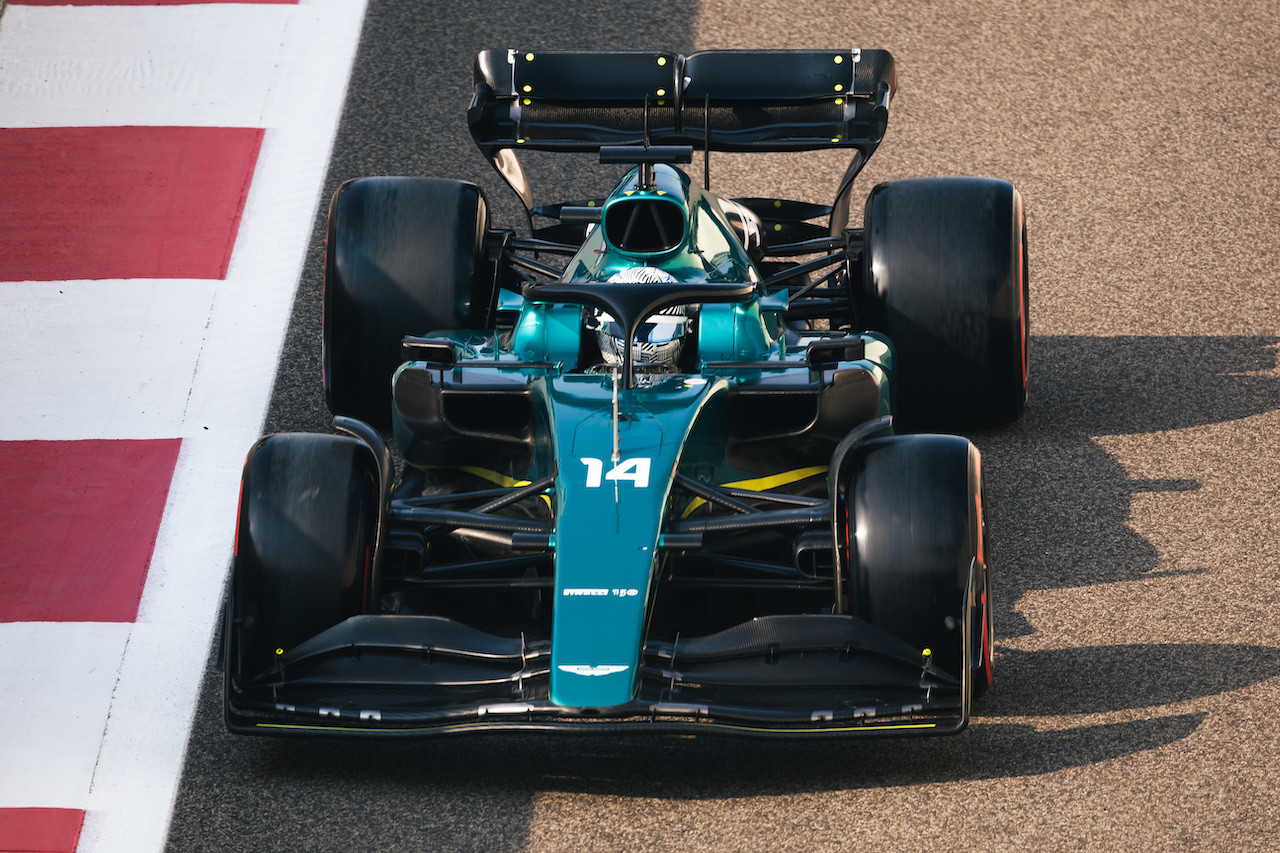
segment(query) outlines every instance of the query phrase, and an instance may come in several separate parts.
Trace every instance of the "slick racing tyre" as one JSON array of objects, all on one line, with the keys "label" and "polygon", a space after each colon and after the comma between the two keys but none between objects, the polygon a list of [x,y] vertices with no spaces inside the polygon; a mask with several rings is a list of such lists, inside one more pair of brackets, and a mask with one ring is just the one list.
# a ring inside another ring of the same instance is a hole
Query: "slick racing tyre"
[{"label": "slick racing tyre", "polygon": [[[849,534],[849,581],[853,614],[921,650],[930,649],[934,665],[959,680],[964,666],[970,666],[974,696],[982,694],[992,681],[990,574],[986,563],[980,456],[976,448],[962,436],[910,435],[871,440],[859,448],[845,471],[845,511]],[[962,618],[969,607],[971,647],[963,648]],[[971,565],[976,573],[972,604],[965,597]]]},{"label": "slick racing tyre", "polygon": [[360,419],[386,432],[391,426],[391,388],[394,371],[401,364],[400,343],[404,335],[422,335],[438,331],[491,326],[496,293],[493,265],[486,260],[484,244],[488,219],[487,205],[480,187],[466,182],[431,178],[377,177],[348,181],[337,190],[330,206],[326,247],[323,328],[323,368],[325,397],[331,413]]},{"label": "slick racing tyre", "polygon": [[997,179],[961,177],[910,179],[880,184],[868,196],[864,217],[864,267],[860,292],[852,294],[860,317],[867,328],[887,334],[895,349],[895,426],[912,432],[1003,425],[1019,418],[1027,400],[1029,318],[1026,233],[1022,198],[1012,184]]},{"label": "slick racing tyre", "polygon": [[378,583],[372,572],[378,509],[378,476],[372,452],[362,443],[349,437],[303,434],[279,434],[262,438],[249,453],[243,473],[226,638],[226,666],[233,683],[242,683],[268,671],[279,656],[310,637],[349,618],[378,608]]}]

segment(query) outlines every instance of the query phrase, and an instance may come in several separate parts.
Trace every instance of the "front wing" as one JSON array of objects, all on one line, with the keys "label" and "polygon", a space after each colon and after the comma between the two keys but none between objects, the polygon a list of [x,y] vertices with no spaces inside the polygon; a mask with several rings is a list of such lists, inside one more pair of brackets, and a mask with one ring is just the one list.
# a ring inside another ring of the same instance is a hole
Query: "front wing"
[{"label": "front wing", "polygon": [[[394,615],[356,616],[320,634],[281,657],[276,667],[248,683],[237,684],[228,676],[225,722],[235,732],[271,735],[413,736],[511,730],[735,734],[760,737],[941,735],[962,732],[970,716],[969,669],[956,678],[935,668],[929,655],[852,616],[819,614],[760,617],[706,637],[647,643],[640,661],[637,696],[628,704],[598,708],[556,706],[549,698],[550,643],[487,634],[443,617]],[[967,614],[955,638],[970,649],[971,619]]]}]

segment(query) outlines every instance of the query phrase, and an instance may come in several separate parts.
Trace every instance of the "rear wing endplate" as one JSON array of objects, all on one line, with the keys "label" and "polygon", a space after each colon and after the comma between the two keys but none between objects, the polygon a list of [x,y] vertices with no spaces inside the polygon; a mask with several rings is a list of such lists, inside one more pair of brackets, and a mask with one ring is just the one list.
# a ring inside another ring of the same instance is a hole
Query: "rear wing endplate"
[{"label": "rear wing endplate", "polygon": [[561,51],[486,50],[477,56],[474,73],[474,98],[467,114],[472,138],[529,209],[533,206],[529,185],[515,154],[519,149],[592,153],[604,145],[688,145],[702,151],[765,152],[850,148],[855,156],[840,186],[843,193],[884,136],[889,104],[897,86],[894,60],[888,51],[855,49],[840,51],[703,51],[687,56],[657,52],[592,53]]}]

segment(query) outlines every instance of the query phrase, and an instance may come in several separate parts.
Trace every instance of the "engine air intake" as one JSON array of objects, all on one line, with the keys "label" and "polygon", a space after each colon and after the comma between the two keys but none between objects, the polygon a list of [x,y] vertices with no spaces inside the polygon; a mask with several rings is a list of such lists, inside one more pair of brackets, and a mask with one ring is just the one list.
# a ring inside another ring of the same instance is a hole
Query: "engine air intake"
[{"label": "engine air intake", "polygon": [[620,199],[609,206],[604,217],[605,236],[609,243],[621,251],[637,254],[659,254],[673,250],[682,243],[685,232],[685,223],[683,211],[674,201],[650,197]]}]

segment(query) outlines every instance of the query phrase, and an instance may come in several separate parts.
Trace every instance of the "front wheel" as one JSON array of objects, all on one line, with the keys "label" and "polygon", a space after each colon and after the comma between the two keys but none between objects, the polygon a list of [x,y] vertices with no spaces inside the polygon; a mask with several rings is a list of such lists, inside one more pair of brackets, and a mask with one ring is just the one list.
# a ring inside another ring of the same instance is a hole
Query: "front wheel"
[{"label": "front wheel", "polygon": [[[966,438],[945,435],[909,435],[870,440],[859,448],[843,474],[851,609],[856,616],[921,650],[929,649],[935,666],[959,680],[967,665],[975,695],[979,695],[992,683],[990,587],[990,572],[986,562],[980,453]],[[966,649],[962,641],[964,620],[969,619],[971,645]],[[971,571],[973,575],[972,599],[966,599]]]},{"label": "front wheel", "polygon": [[240,684],[267,672],[281,655],[302,642],[348,618],[378,608],[378,579],[373,576],[374,548],[378,518],[378,473],[369,447],[352,438],[326,435],[280,434],[263,437],[248,454],[243,474],[226,636],[226,663],[231,683]]}]

